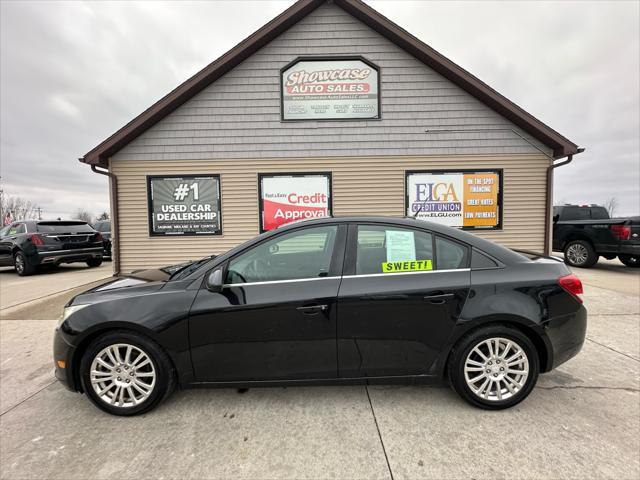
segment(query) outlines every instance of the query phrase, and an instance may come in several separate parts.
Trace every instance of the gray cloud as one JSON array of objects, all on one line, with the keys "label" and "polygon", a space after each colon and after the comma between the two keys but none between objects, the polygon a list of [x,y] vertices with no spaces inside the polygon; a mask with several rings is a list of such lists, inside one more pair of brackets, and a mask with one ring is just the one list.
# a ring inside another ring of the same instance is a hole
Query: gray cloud
[{"label": "gray cloud", "polygon": [[[0,73],[0,173],[6,193],[24,195],[42,207],[47,216],[70,216],[80,205],[96,213],[109,208],[106,178],[94,174],[76,159],[148,107],[148,106],[286,8],[292,1],[262,1],[258,2],[179,2],[103,3],[1,2]],[[372,0],[369,4],[586,149],[571,165],[557,169],[555,192],[557,201],[601,203],[611,196],[619,197],[619,214],[640,214],[640,45],[639,4],[635,2],[415,2]]]}]

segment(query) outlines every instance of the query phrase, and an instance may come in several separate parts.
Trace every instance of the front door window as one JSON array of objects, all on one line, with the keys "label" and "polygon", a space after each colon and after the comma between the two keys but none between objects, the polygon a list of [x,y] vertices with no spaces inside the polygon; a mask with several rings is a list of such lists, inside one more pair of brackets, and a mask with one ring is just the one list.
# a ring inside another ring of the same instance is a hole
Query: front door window
[{"label": "front door window", "polygon": [[259,282],[318,278],[327,277],[329,273],[337,230],[337,225],[303,229],[280,235],[253,248],[230,261],[225,284],[238,284]]}]

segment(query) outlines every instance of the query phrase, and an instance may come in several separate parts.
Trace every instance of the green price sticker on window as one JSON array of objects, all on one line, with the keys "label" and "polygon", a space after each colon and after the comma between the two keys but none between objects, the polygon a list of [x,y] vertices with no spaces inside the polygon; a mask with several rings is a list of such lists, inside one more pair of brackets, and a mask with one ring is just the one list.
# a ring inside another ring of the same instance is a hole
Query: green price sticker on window
[{"label": "green price sticker on window", "polygon": [[410,272],[415,271],[429,271],[433,269],[431,259],[424,260],[399,261],[389,262],[382,262],[382,272],[385,273]]}]

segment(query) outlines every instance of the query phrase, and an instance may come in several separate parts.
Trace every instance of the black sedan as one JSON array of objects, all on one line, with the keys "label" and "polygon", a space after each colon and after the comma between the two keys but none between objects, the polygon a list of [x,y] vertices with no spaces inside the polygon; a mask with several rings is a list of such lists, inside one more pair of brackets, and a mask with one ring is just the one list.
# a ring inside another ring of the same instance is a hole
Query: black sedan
[{"label": "black sedan", "polygon": [[429,383],[447,380],[468,403],[487,409],[503,409],[519,403],[532,391],[540,372],[547,372],[576,355],[584,343],[587,315],[581,299],[582,285],[560,260],[517,252],[460,230],[416,220],[379,217],[348,217],[313,220],[289,225],[259,236],[219,256],[169,269],[137,272],[76,296],[66,307],[54,341],[55,376],[72,391],[84,392],[97,407],[116,415],[132,415],[151,410],[176,387],[211,386],[240,387],[313,384],[396,383]]},{"label": "black sedan", "polygon": [[14,222],[0,230],[0,266],[13,266],[20,276],[32,275],[39,267],[48,266],[57,266],[63,263],[85,262],[89,267],[96,267],[102,264],[103,236],[84,221],[51,221],[25,220]]}]

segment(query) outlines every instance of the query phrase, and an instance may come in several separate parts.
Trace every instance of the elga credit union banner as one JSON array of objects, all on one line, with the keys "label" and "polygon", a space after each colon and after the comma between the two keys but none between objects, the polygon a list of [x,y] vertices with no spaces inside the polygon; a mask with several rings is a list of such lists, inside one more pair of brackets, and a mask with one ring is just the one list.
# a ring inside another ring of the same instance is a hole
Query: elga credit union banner
[{"label": "elga credit union banner", "polygon": [[220,191],[220,181],[217,175],[205,176],[195,176],[148,177],[150,235],[188,235],[207,234],[214,235],[221,234]]},{"label": "elga credit union banner", "polygon": [[415,216],[419,219],[431,221],[454,227],[473,228],[495,228],[500,226],[500,217],[499,192],[500,180],[498,171],[492,172],[477,172],[473,173],[463,172],[434,173],[422,172],[408,173],[407,178],[407,216]]},{"label": "elga credit union banner", "polygon": [[282,114],[284,120],[292,120],[367,119],[379,117],[378,71],[376,67],[357,59],[334,59],[332,60],[301,60],[282,72]]},{"label": "elga credit union banner", "polygon": [[314,174],[310,175],[264,175],[260,177],[261,205],[261,231],[268,231],[287,223],[300,220],[325,217],[331,215],[330,178],[329,174]]}]

